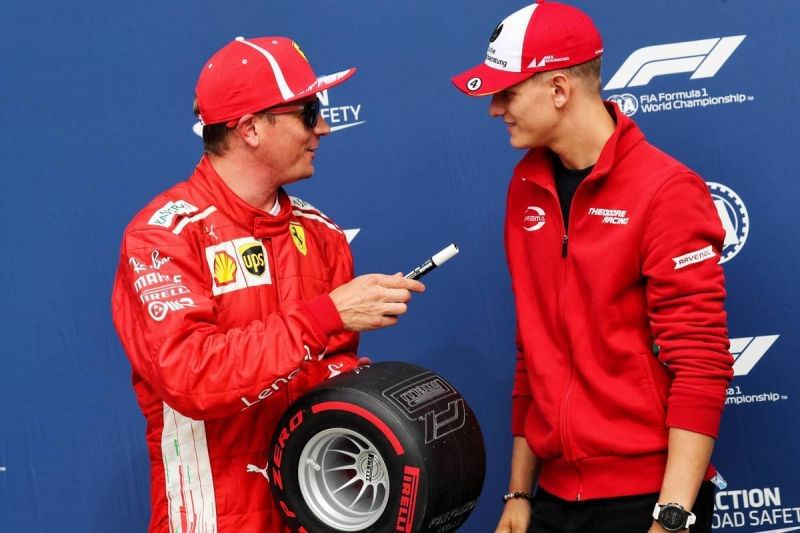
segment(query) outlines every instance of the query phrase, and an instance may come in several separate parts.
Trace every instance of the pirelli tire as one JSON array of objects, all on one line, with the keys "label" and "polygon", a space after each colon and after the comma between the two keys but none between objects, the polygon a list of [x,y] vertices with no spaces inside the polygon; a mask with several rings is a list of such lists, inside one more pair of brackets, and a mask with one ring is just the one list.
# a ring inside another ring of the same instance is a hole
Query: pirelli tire
[{"label": "pirelli tire", "polygon": [[401,532],[454,531],[463,523],[477,504],[485,477],[485,451],[482,435],[476,417],[459,392],[438,374],[416,365],[384,361],[330,379],[295,402],[282,417],[271,442],[269,472],[274,497],[291,529],[297,532]]}]

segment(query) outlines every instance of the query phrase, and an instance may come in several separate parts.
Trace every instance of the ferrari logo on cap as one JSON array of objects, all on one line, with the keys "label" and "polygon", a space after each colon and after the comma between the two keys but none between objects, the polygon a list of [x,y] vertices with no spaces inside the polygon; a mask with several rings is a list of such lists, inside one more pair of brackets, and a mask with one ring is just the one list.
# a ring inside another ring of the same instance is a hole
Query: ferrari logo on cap
[{"label": "ferrari logo on cap", "polygon": [[307,63],[308,61],[304,53],[296,42],[293,41],[292,44],[293,46],[297,51],[303,58]]},{"label": "ferrari logo on cap", "polygon": [[293,241],[298,251],[304,255],[307,255],[307,246],[304,229],[299,223],[292,222],[289,226],[289,231]]}]

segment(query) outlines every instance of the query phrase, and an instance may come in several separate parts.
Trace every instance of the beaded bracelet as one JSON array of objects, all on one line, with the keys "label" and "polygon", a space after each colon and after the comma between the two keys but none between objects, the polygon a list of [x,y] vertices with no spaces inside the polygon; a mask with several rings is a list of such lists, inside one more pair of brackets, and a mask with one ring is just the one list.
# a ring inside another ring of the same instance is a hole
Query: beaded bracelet
[{"label": "beaded bracelet", "polygon": [[529,492],[514,492],[506,494],[502,497],[504,503],[505,503],[512,499],[517,499],[521,498],[529,501],[533,501],[533,495]]}]

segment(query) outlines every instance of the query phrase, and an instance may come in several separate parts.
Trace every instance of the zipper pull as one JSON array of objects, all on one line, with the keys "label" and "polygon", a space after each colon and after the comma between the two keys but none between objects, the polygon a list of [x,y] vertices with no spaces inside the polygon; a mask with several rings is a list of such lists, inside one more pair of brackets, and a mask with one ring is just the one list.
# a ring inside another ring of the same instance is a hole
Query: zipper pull
[{"label": "zipper pull", "polygon": [[566,234],[563,236],[562,243],[562,257],[567,257],[568,245],[568,237]]}]

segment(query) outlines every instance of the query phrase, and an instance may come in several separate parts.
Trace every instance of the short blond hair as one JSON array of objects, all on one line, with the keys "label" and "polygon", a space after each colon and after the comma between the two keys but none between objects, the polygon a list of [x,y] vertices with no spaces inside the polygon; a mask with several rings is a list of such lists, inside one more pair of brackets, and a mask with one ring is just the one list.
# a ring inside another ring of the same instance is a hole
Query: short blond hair
[{"label": "short blond hair", "polygon": [[601,55],[593,60],[570,67],[564,70],[572,76],[582,80],[589,89],[600,94],[601,90]]}]

